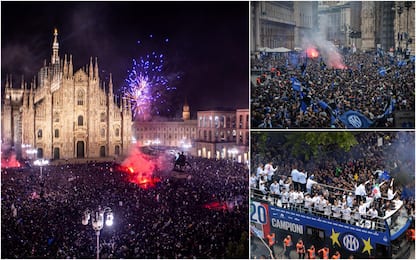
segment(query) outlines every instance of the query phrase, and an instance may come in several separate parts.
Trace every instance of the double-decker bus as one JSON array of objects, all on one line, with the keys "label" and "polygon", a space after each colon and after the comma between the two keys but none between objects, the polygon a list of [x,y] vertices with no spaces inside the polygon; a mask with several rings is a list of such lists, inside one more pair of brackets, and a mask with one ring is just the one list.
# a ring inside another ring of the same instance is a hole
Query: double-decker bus
[{"label": "double-decker bus", "polygon": [[256,233],[264,238],[269,234],[275,233],[277,243],[282,243],[283,239],[288,235],[292,235],[292,240],[295,244],[301,237],[307,249],[313,244],[317,250],[324,247],[329,247],[331,256],[338,250],[344,259],[352,256],[355,258],[409,258],[411,245],[406,236],[406,231],[411,225],[413,220],[407,213],[402,201],[394,201],[394,209],[391,213],[381,217],[376,217],[372,219],[366,218],[356,219],[354,215],[348,220],[334,217],[332,214],[327,215],[322,212],[314,210],[306,209],[303,204],[295,204],[284,209],[279,198],[263,192],[251,187],[250,216],[251,225],[258,231],[261,231]]}]

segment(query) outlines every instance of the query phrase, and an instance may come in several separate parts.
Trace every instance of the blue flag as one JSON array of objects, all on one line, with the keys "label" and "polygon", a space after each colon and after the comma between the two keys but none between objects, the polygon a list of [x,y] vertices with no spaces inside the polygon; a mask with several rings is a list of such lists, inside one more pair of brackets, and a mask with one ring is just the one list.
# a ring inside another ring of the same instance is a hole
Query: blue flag
[{"label": "blue flag", "polygon": [[386,75],[386,71],[385,67],[380,67],[378,70],[378,71],[381,76],[385,76]]},{"label": "blue flag", "polygon": [[303,112],[307,111],[307,106],[306,101],[305,103],[302,99],[301,104],[300,110]]},{"label": "blue flag", "polygon": [[292,84],[292,89],[296,91],[301,91],[301,85],[300,81],[296,78],[294,77],[291,78]]},{"label": "blue flag", "polygon": [[351,110],[346,112],[339,117],[340,121],[348,128],[367,128],[373,124],[373,122],[364,115],[357,111]]},{"label": "blue flag", "polygon": [[321,108],[325,110],[328,106],[329,105],[325,102],[321,100],[321,101],[318,102],[319,106],[321,106]]},{"label": "blue flag", "polygon": [[404,60],[400,61],[398,61],[398,66],[401,67],[407,64],[408,63]]},{"label": "blue flag", "polygon": [[384,115],[389,115],[393,113],[394,109],[394,108],[396,101],[393,97],[390,101],[390,103],[385,112],[384,111]]},{"label": "blue flag", "polygon": [[390,174],[386,171],[383,171],[379,177],[381,181],[382,179],[382,181],[385,180],[390,180],[391,178]]}]

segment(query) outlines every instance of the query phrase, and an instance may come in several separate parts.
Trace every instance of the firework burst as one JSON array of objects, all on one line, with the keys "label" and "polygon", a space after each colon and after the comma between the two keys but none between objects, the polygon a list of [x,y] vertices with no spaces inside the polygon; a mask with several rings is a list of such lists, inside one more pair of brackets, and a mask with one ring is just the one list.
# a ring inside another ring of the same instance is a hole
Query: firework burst
[{"label": "firework burst", "polygon": [[[174,81],[180,77],[176,73],[168,72],[167,66],[165,64],[165,55],[154,51],[153,51],[137,59],[133,59],[133,65],[131,71],[128,71],[129,74],[127,79],[125,80],[126,84],[123,89],[124,95],[128,99],[132,105],[132,111],[135,119],[141,118],[145,119],[154,114],[160,115],[171,110],[168,105],[167,98],[171,92],[177,88],[172,86]],[[165,39],[164,42],[167,43],[169,39]],[[141,45],[141,40],[137,42]]]}]

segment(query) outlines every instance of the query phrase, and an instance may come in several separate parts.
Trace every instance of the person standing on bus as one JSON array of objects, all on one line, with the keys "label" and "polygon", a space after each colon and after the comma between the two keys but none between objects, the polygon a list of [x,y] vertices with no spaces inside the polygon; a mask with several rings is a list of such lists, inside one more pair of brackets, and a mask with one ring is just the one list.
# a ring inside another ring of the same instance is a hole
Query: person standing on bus
[{"label": "person standing on bus", "polygon": [[270,192],[272,199],[273,197],[274,204],[276,205],[278,200],[278,196],[280,196],[280,188],[277,180],[273,180],[275,181],[271,184],[269,190],[270,188]]},{"label": "person standing on bus", "polygon": [[312,246],[307,250],[308,252],[308,259],[316,259],[315,249],[314,245],[310,245]]},{"label": "person standing on bus", "polygon": [[393,199],[395,196],[397,192],[398,191],[394,192],[393,190],[393,186],[394,178],[392,178],[391,182],[388,188],[387,195],[388,200],[391,200],[389,201],[393,200]]},{"label": "person standing on bus", "polygon": [[271,161],[265,165],[264,168],[265,174],[266,172],[268,182],[271,183],[274,175],[275,171],[277,171],[278,167],[274,168],[273,169],[273,164]]},{"label": "person standing on bus", "polygon": [[300,259],[304,259],[305,257],[305,247],[303,242],[302,239],[299,239],[296,245],[296,249],[298,254],[298,258]]},{"label": "person standing on bus", "polygon": [[266,175],[266,172],[264,170],[263,165],[261,162],[257,168],[256,173],[257,180],[258,179],[259,179]]},{"label": "person standing on bus", "polygon": [[288,206],[289,198],[289,194],[286,188],[283,188],[283,190],[281,196],[282,207],[285,208],[289,207]]},{"label": "person standing on bus", "polygon": [[322,254],[322,259],[329,259],[329,248],[325,246],[326,247],[324,247],[319,250],[318,249],[318,254]]},{"label": "person standing on bus", "polygon": [[314,181],[314,175],[312,174],[307,180],[306,185],[306,189],[307,193],[311,194],[312,192],[312,188],[314,184],[318,184],[316,183],[318,182]]},{"label": "person standing on bus", "polygon": [[364,201],[367,194],[365,185],[371,181],[369,179],[368,181],[364,183],[360,183],[357,187],[357,185],[355,185],[355,192],[356,198],[359,204],[362,201]]},{"label": "person standing on bus", "polygon": [[285,255],[287,259],[291,259],[290,254],[292,244],[293,246],[292,240],[290,235],[286,235],[288,236],[285,238],[283,242],[284,248],[284,255]]},{"label": "person standing on bus", "polygon": [[340,259],[341,257],[340,253],[341,252],[337,251],[336,252],[332,257],[332,259]]}]

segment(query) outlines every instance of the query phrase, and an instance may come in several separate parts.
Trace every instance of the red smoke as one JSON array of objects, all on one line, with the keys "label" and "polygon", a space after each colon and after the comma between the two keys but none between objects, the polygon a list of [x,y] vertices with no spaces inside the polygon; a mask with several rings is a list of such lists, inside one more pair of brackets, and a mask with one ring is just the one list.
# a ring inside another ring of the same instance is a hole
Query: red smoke
[{"label": "red smoke", "polygon": [[1,158],[1,168],[17,168],[21,167],[21,166],[20,162],[16,159],[16,155],[13,153],[8,157],[10,158]]},{"label": "red smoke", "polygon": [[316,58],[320,55],[319,54],[318,50],[314,49],[316,48],[310,47],[306,49],[307,57],[310,58]]},{"label": "red smoke", "polygon": [[144,188],[154,187],[155,184],[161,180],[153,176],[155,169],[156,171],[157,165],[155,159],[150,156],[144,154],[140,152],[138,148],[134,148],[130,153],[129,157],[124,160],[122,164],[122,170],[129,175],[129,181],[138,185]]},{"label": "red smoke", "polygon": [[212,203],[208,203],[202,206],[207,209],[212,210],[220,211],[227,210],[227,208],[228,208],[226,203],[224,202],[210,202]]}]

